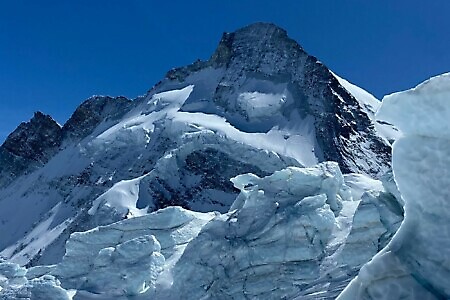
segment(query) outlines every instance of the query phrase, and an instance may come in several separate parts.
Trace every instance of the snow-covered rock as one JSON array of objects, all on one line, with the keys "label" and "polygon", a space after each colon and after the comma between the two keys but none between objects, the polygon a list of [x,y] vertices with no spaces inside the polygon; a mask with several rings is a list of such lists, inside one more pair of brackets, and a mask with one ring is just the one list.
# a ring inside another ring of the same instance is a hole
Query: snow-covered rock
[{"label": "snow-covered rock", "polygon": [[393,148],[393,167],[394,177],[405,204],[405,219],[400,228],[389,244],[366,265],[362,268],[359,274],[339,297],[339,299],[450,299],[450,290],[449,281],[450,277],[449,254],[446,250],[450,248],[450,205],[448,188],[450,184],[450,142],[449,138],[450,98],[450,73],[433,78],[408,91],[386,96],[380,109],[377,118],[391,122],[403,132],[404,136],[396,141]]},{"label": "snow-covered rock", "polygon": [[114,124],[114,120],[120,119],[127,111],[130,106],[131,108],[131,100],[124,97],[93,96],[82,103],[75,111],[62,128],[62,135],[64,139],[74,140],[78,140],[82,139],[93,132],[101,123]]},{"label": "snow-covered rock", "polygon": [[204,62],[199,61],[189,66],[172,70],[150,93],[155,93],[192,84],[202,87],[200,91],[192,93],[181,108],[184,112],[216,114],[223,117],[236,128],[246,132],[261,133],[278,132],[284,135],[290,149],[289,152],[303,165],[312,166],[321,161],[337,161],[344,173],[355,172],[379,176],[388,168],[390,157],[390,148],[386,141],[378,135],[363,103],[352,94],[355,88],[348,90],[320,61],[306,53],[298,43],[288,37],[286,31],[272,24],[256,23],[233,32],[224,34],[216,51],[208,61]]},{"label": "snow-covered rock", "polygon": [[333,74],[338,80],[341,85],[353,95],[372,122],[374,122],[377,133],[387,140],[390,143],[398,139],[402,134],[398,129],[391,124],[385,121],[377,120],[376,118],[376,114],[379,109],[381,105],[381,101],[377,99],[372,95],[366,91],[333,73]]}]

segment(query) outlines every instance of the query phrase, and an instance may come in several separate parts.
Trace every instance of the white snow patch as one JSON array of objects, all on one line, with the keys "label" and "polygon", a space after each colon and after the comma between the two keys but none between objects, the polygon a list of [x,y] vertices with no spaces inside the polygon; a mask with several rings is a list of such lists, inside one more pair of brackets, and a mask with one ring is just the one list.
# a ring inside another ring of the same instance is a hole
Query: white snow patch
[{"label": "white snow patch", "polygon": [[[9,261],[22,265],[28,263],[29,259],[38,253],[42,249],[43,249],[49,244],[53,242],[67,227],[72,222],[70,218],[55,226],[51,226],[55,222],[55,218],[61,206],[61,203],[59,203],[50,210],[48,218],[41,222],[37,223],[36,227],[32,229],[32,231],[14,244],[4,249],[0,254],[5,257],[9,257]],[[22,249],[16,253],[14,249]],[[24,248],[20,246],[24,244]]]},{"label": "white snow patch", "polygon": [[297,127],[301,133],[292,135],[287,131],[281,130],[274,128],[266,133],[249,133],[240,131],[233,126],[224,118],[214,115],[199,113],[178,112],[175,116],[174,121],[193,124],[215,131],[233,140],[249,145],[258,149],[272,151],[285,156],[294,158],[301,164],[305,166],[311,166],[317,163],[317,158],[314,151],[315,137],[313,119],[306,119]]},{"label": "white snow patch", "polygon": [[126,215],[129,217],[133,217],[145,215],[147,213],[147,209],[138,209],[136,204],[138,200],[139,194],[139,186],[141,181],[146,175],[130,180],[124,180],[117,183],[110,189],[95,200],[92,205],[88,212],[91,215],[95,215],[100,208],[103,207],[112,208],[120,214]]},{"label": "white snow patch", "polygon": [[237,101],[238,106],[247,113],[250,118],[255,118],[267,116],[271,116],[278,113],[283,104],[285,103],[287,98],[286,93],[281,94],[267,93],[256,92],[246,92],[239,94]]}]

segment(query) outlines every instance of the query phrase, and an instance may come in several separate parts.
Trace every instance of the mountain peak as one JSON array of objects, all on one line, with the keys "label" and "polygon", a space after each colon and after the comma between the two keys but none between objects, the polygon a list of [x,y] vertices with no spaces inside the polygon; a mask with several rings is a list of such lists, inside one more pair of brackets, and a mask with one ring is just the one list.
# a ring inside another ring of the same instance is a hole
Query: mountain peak
[{"label": "mountain peak", "polygon": [[46,115],[39,111],[38,110],[28,122],[22,122],[8,137],[1,147],[2,148],[15,155],[29,159],[37,159],[45,154],[43,153],[50,148],[58,147],[61,141],[61,127],[50,115]]},{"label": "mountain peak", "polygon": [[50,126],[58,125],[60,127],[54,119],[49,115],[47,115],[45,114],[40,111],[36,111],[33,116],[30,120],[29,122],[32,124],[40,124],[44,123],[49,125]]},{"label": "mountain peak", "polygon": [[[198,86],[180,109],[189,112],[198,112],[218,115],[224,118],[237,129],[247,132],[267,132],[274,128],[290,127],[294,123],[309,119],[314,130],[314,147],[303,152],[313,153],[314,157],[320,161],[337,161],[344,172],[358,172],[379,176],[389,167],[391,147],[378,137],[368,116],[354,96],[342,86],[330,70],[315,57],[309,54],[294,40],[290,38],[285,30],[271,23],[254,23],[230,33],[224,33],[216,50],[207,62],[198,61],[188,66],[170,70],[165,77],[148,95],[175,88],[182,88],[189,84]],[[354,157],[364,160],[365,157],[377,157],[363,166]]]},{"label": "mountain peak", "polygon": [[272,23],[258,22],[246,26],[236,30],[234,34],[237,36],[248,37],[252,37],[260,39],[281,38],[288,38],[287,31],[280,27]]},{"label": "mountain peak", "polygon": [[306,54],[298,43],[290,38],[285,30],[272,23],[260,23],[262,22],[249,25],[230,33],[224,33],[216,50],[209,61],[214,66],[219,66],[228,65],[233,58],[243,59],[247,61],[253,61],[256,59],[263,59],[269,53],[271,58],[279,57],[283,57],[295,55],[300,53],[304,55]]},{"label": "mountain peak", "polygon": [[4,143],[0,148],[0,176],[5,179],[0,182],[0,186],[8,183],[16,177],[33,170],[45,164],[48,160],[57,150],[61,143],[61,127],[52,117],[41,112],[36,111],[30,121],[21,123],[7,138]]},{"label": "mountain peak", "polygon": [[92,132],[96,126],[107,119],[117,119],[127,112],[127,110],[131,104],[132,101],[122,96],[115,97],[95,95],[84,101],[75,111],[69,119],[64,125],[62,130],[64,138],[69,138],[77,140],[80,140]]}]

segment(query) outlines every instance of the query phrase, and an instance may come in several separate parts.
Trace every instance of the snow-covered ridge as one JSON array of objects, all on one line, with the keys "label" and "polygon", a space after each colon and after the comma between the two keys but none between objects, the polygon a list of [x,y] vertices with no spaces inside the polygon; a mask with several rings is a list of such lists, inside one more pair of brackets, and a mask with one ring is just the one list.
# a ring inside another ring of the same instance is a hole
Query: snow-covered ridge
[{"label": "snow-covered ridge", "polygon": [[361,106],[363,110],[372,121],[375,125],[375,127],[378,133],[389,142],[392,142],[396,140],[401,136],[401,132],[396,128],[390,124],[385,121],[378,120],[375,116],[381,105],[381,101],[377,99],[372,95],[363,89],[355,85],[333,73],[333,74],[338,80],[341,85],[346,89],[357,99]]}]

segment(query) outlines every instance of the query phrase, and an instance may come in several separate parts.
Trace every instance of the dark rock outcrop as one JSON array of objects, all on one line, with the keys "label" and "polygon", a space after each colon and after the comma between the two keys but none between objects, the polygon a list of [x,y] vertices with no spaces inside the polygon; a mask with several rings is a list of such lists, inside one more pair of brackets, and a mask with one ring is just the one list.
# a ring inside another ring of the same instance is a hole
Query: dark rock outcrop
[{"label": "dark rock outcrop", "polygon": [[116,120],[123,116],[128,110],[127,110],[131,105],[132,101],[124,97],[93,96],[82,103],[75,111],[69,119],[64,125],[62,129],[62,134],[64,139],[69,139],[77,141],[82,139],[92,133],[92,132],[101,122],[111,120]]},{"label": "dark rock outcrop", "polygon": [[30,121],[21,123],[7,138],[0,148],[0,187],[9,183],[19,176],[26,174],[40,167],[46,163],[51,156],[55,154],[61,144],[62,136],[60,125],[49,116],[37,111]]}]

